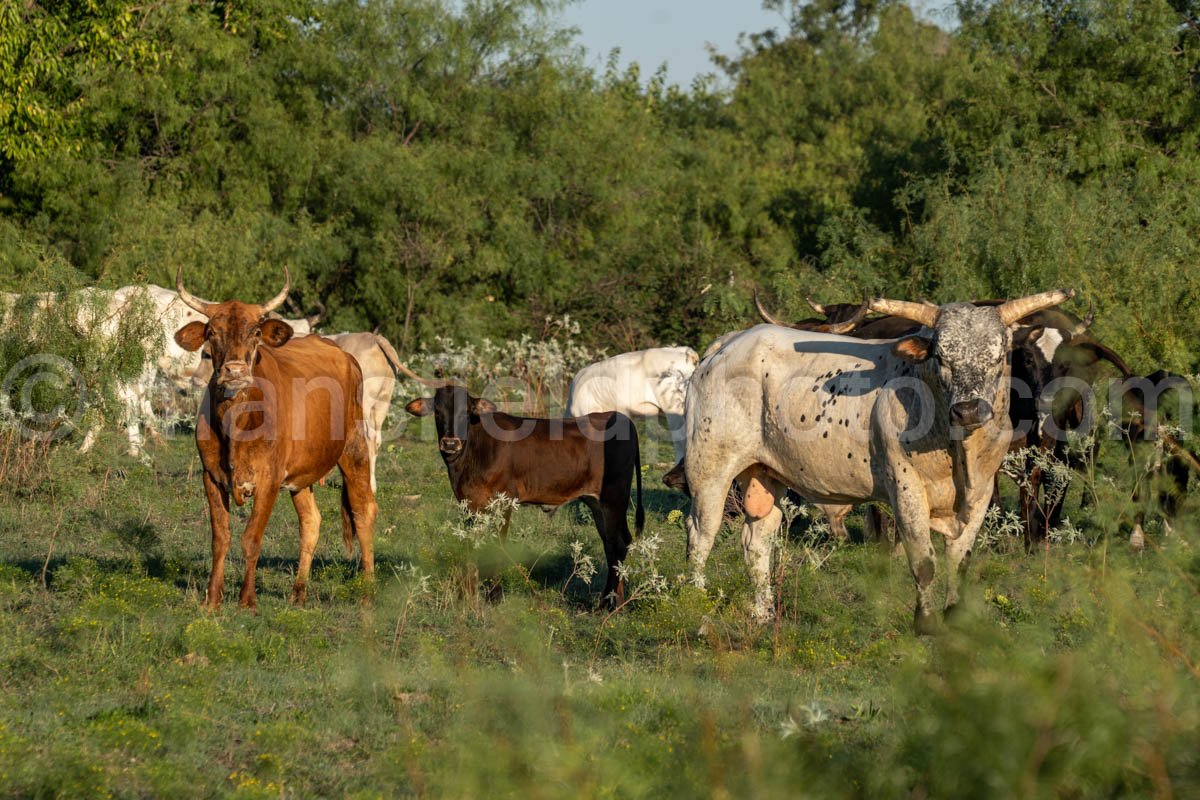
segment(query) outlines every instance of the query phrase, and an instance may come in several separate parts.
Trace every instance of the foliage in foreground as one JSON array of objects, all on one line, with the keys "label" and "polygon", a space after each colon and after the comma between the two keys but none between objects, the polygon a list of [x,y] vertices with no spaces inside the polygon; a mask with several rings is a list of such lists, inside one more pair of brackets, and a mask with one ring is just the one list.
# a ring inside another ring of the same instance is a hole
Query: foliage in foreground
[{"label": "foliage in foreground", "polygon": [[262,564],[259,616],[228,607],[211,616],[198,609],[208,565],[206,521],[191,443],[175,438],[147,465],[114,468],[111,449],[92,457],[56,450],[52,480],[0,500],[0,793],[11,795],[462,796],[671,795],[809,796],[1184,796],[1200,787],[1197,598],[1196,526],[1189,520],[1135,557],[1119,535],[1124,505],[1070,511],[1094,538],[1026,555],[1012,538],[999,538],[976,560],[966,614],[935,640],[910,635],[911,582],[903,563],[871,545],[834,545],[809,531],[802,515],[784,544],[780,622],[761,629],[748,619],[749,590],[733,530],[722,536],[713,557],[709,595],[676,582],[683,570],[679,496],[652,490],[646,544],[628,566],[636,600],[613,616],[593,610],[600,581],[588,584],[582,558],[604,559],[586,513],[565,507],[551,520],[533,508],[516,511],[508,544],[501,547],[486,529],[463,535],[435,449],[406,435],[381,460],[378,586],[365,586],[328,527],[336,518],[336,486],[317,491],[327,525],[314,570],[311,608],[295,609],[285,603],[297,552],[294,516],[282,507],[269,527]]}]

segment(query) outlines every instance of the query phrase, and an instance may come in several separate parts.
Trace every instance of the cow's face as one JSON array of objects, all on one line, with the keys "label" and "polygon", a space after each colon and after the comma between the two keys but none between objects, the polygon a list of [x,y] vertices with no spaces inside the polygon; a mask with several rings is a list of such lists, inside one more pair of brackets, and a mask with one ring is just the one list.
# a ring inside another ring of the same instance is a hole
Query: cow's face
[{"label": "cow's face", "polygon": [[[921,322],[932,331],[902,339],[893,347],[895,354],[910,361],[924,363],[933,370],[947,400],[951,423],[968,430],[978,429],[996,416],[993,404],[1000,392],[1006,375],[1007,357],[1013,346],[1013,334],[1022,311],[1063,301],[1070,295],[1063,290],[1010,302],[996,307],[957,303],[939,307],[905,303],[893,303],[905,317]],[[884,310],[891,301],[884,301],[879,310]],[[1032,346],[1027,332],[1026,341]]]},{"label": "cow's face", "polygon": [[292,328],[285,322],[270,317],[263,306],[231,301],[209,305],[208,323],[193,321],[176,332],[175,340],[184,350],[195,351],[203,348],[211,360],[215,383],[228,397],[249,386],[254,381],[254,368],[258,360],[260,347],[281,347],[293,336]]},{"label": "cow's face", "polygon": [[406,404],[406,411],[415,416],[434,416],[438,437],[439,449],[447,459],[457,458],[464,451],[471,424],[479,422],[481,415],[495,412],[496,408],[489,400],[471,397],[465,388],[452,385],[438,387],[433,397],[415,399]]},{"label": "cow's face", "polygon": [[978,427],[993,419],[993,402],[999,390],[1012,340],[1011,332],[1001,323],[995,308],[980,308],[966,304],[944,307],[932,337],[932,351],[943,387],[947,392],[951,422],[970,430]]},{"label": "cow's face", "polygon": [[1031,421],[1032,432],[1040,436],[1051,410],[1050,402],[1042,396],[1048,384],[1058,375],[1053,364],[1054,352],[1064,339],[1062,333],[1055,329],[1036,325],[1019,328],[1014,334],[1012,369],[1014,390],[1011,395],[1018,419]]}]

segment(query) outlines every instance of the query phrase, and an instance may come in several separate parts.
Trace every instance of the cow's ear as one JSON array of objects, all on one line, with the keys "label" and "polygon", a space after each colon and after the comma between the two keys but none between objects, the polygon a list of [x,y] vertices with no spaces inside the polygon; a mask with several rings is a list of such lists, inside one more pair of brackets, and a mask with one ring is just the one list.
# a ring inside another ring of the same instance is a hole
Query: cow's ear
[{"label": "cow's ear", "polygon": [[477,398],[472,401],[471,412],[476,415],[493,414],[498,410],[493,402],[485,398]]},{"label": "cow's ear", "polygon": [[174,338],[177,344],[186,351],[194,352],[203,347],[207,337],[207,324],[199,321],[194,321],[189,323],[175,333]]},{"label": "cow's ear", "polygon": [[414,416],[421,417],[427,416],[433,412],[434,403],[433,398],[417,398],[407,403],[405,407],[406,411]]},{"label": "cow's ear", "polygon": [[1013,339],[1014,347],[1022,347],[1026,345],[1031,345],[1037,342],[1045,332],[1045,327],[1038,325],[1019,328],[1014,335]]},{"label": "cow's ear", "polygon": [[272,347],[280,347],[292,338],[294,332],[291,326],[282,320],[276,319],[267,319],[261,323],[259,329],[264,343]]},{"label": "cow's ear", "polygon": [[899,358],[914,363],[922,363],[930,357],[932,342],[929,338],[918,336],[910,336],[900,340],[892,347],[892,353]]},{"label": "cow's ear", "polygon": [[434,410],[434,398],[418,398],[409,402],[405,407],[407,412],[414,416],[423,417],[432,414]]}]

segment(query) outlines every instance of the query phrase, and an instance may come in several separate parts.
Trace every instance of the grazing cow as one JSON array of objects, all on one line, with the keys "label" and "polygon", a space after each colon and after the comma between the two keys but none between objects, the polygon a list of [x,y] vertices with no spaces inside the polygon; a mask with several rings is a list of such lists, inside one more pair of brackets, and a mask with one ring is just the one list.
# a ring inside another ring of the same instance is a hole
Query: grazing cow
[{"label": "grazing cow", "polygon": [[245,566],[239,605],[256,607],[255,572],[264,530],[281,487],[289,491],[300,521],[300,558],[291,600],[303,605],[321,520],[311,486],[337,466],[344,477],[341,501],[343,538],[349,551],[356,537],[361,548],[363,573],[373,576],[372,534],[377,508],[370,480],[369,445],[363,430],[362,375],[356,360],[333,344],[315,336],[294,338],[291,326],[268,315],[285,301],[290,282],[286,269],[284,290],[263,306],[233,301],[214,303],[193,296],[182,285],[182,270],[176,275],[179,298],[208,321],[191,321],[175,333],[175,343],[190,353],[207,346],[214,368],[196,422],[196,439],[203,467],[203,482],[210,514],[213,562],[205,604],[216,609],[222,601],[225,559],[230,543],[229,497],[240,506],[253,497],[254,506],[242,537]]},{"label": "grazing cow", "polygon": [[917,334],[895,341],[868,341],[762,325],[738,334],[696,368],[686,402],[687,451],[684,470],[694,498],[687,522],[688,557],[694,581],[703,586],[705,564],[719,528],[728,487],[736,479],[744,494],[743,551],[756,587],[754,609],[761,619],[772,613],[769,577],[771,538],[783,518],[779,503],[787,486],[814,502],[843,505],[876,500],[890,503],[918,591],[913,625],[919,634],[936,628],[933,597],[935,565],[930,528],[946,536],[950,576],[946,608],[957,603],[959,581],[990,500],[993,479],[1010,445],[1008,356],[1020,318],[1069,299],[1074,291],[1057,290],[985,308],[959,302],[942,306],[889,300],[871,300],[871,310],[912,320],[923,326]]},{"label": "grazing cow", "polygon": [[593,413],[576,418],[538,419],[512,416],[498,411],[489,400],[471,397],[465,388],[441,383],[432,397],[413,399],[405,407],[414,416],[434,415],[441,452],[455,497],[474,513],[486,508],[500,494],[521,503],[555,507],[580,498],[591,511],[606,554],[608,573],[603,598],[613,608],[624,599],[624,587],[617,571],[632,540],[626,516],[632,479],[637,478],[636,531],[640,535],[645,524],[637,431],[629,418],[618,412]]},{"label": "grazing cow", "polygon": [[580,370],[571,382],[565,414],[569,417],[579,417],[596,412],[617,411],[631,418],[665,415],[675,452],[676,461],[683,459],[683,416],[687,384],[700,358],[691,347],[668,347],[643,350],[618,355],[587,366]]}]

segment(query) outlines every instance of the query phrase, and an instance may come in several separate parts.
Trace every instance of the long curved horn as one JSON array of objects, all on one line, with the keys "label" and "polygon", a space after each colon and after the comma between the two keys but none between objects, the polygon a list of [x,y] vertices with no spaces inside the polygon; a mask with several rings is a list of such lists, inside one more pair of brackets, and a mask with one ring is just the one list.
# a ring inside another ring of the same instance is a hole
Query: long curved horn
[{"label": "long curved horn", "polygon": [[325,319],[327,312],[326,308],[320,300],[318,300],[314,303],[317,309],[317,313],[312,315],[307,315],[305,318],[308,322],[310,326],[315,326]]},{"label": "long curved horn", "polygon": [[264,313],[273,311],[284,303],[287,298],[290,287],[290,273],[287,267],[284,266],[285,281],[283,289],[273,298],[265,304],[263,306]]},{"label": "long curved horn", "polygon": [[810,297],[806,297],[806,302],[815,312],[824,316],[827,316],[825,308],[822,304],[816,302]]},{"label": "long curved horn", "polygon": [[775,318],[766,311],[760,300],[757,287],[754,291],[754,301],[757,309],[762,319],[768,323],[784,327],[792,327],[790,324],[779,320]]},{"label": "long curved horn", "polygon": [[997,308],[1003,325],[1011,325],[1029,314],[1060,304],[1075,296],[1075,290],[1070,288],[1062,288],[1008,301]]},{"label": "long curved horn", "polygon": [[177,267],[176,286],[177,291],[182,301],[191,308],[209,317],[208,308],[214,304],[192,294],[185,289],[182,282],[182,264]]},{"label": "long curved horn", "polygon": [[1094,301],[1089,301],[1089,311],[1085,318],[1071,330],[1071,337],[1080,336],[1090,328],[1094,321]]},{"label": "long curved horn", "polygon": [[876,312],[911,320],[919,323],[929,328],[935,327],[940,313],[939,306],[927,302],[917,303],[906,301],[900,301],[883,298],[876,298],[868,301],[869,309]]},{"label": "long curved horn", "polygon": [[827,326],[826,330],[830,333],[842,335],[847,335],[853,332],[862,322],[870,311],[869,303],[865,300],[862,305],[851,318],[841,323],[831,324]]}]

